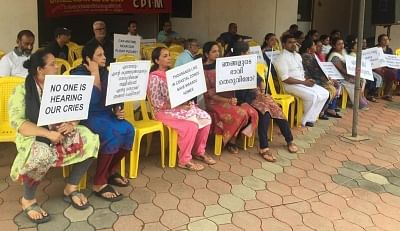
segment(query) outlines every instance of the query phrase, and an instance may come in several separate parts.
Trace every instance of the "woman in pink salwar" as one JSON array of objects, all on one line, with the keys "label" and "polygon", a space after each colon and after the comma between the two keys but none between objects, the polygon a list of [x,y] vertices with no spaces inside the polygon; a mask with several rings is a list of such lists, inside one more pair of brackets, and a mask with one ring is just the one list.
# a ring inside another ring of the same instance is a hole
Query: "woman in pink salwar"
[{"label": "woman in pink salwar", "polygon": [[193,158],[200,160],[207,164],[216,164],[215,160],[206,154],[205,150],[211,123],[211,119],[208,113],[199,108],[191,101],[178,106],[174,108],[171,108],[166,78],[166,72],[171,64],[171,58],[168,49],[160,47],[156,47],[152,53],[152,62],[154,63],[151,69],[147,92],[148,98],[151,102],[154,109],[156,119],[160,121],[167,126],[176,130],[178,134],[178,144],[179,150],[178,157],[179,161],[178,166],[179,167],[195,171],[203,170],[205,166],[192,162],[192,151],[193,153]]}]

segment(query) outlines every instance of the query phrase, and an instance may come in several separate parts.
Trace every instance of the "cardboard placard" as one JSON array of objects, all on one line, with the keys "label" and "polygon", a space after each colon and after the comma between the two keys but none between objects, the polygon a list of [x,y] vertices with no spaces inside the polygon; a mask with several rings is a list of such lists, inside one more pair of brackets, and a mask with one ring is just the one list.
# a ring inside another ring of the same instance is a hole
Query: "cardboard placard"
[{"label": "cardboard placard", "polygon": [[131,61],[129,62],[115,63],[111,63],[109,72],[108,81],[107,93],[106,100],[106,106],[119,103],[130,101],[144,100],[146,97],[146,93],[147,87],[150,68],[151,64],[150,61]]},{"label": "cardboard placard", "polygon": [[197,96],[202,94],[207,91],[204,72],[203,68],[203,64],[201,59],[197,59],[195,60],[180,66],[174,68],[166,72],[168,89],[170,100],[171,107],[173,108],[184,103]]},{"label": "cardboard placard", "polygon": [[219,58],[216,61],[216,77],[217,75],[216,84],[216,92],[220,92],[236,90],[249,89],[255,89],[257,86],[257,74],[256,70],[257,60],[257,55],[253,54],[251,55],[247,55]]},{"label": "cardboard placard", "polygon": [[[361,70],[360,77],[364,79],[368,79],[369,80],[374,81],[371,64],[368,60],[362,59],[361,66]],[[355,76],[356,64],[356,57],[355,57],[347,55],[345,57],[346,63],[347,74],[351,75]]]},{"label": "cardboard placard", "polygon": [[133,55],[140,58],[140,46],[141,40],[140,36],[136,36],[120,34],[114,34],[114,58],[116,58],[121,55]]},{"label": "cardboard placard", "polygon": [[47,75],[45,78],[43,93],[41,101],[39,116],[37,124],[39,126],[55,124],[65,122],[81,120],[87,120],[94,79],[94,76],[74,75],[70,76],[60,75]]}]

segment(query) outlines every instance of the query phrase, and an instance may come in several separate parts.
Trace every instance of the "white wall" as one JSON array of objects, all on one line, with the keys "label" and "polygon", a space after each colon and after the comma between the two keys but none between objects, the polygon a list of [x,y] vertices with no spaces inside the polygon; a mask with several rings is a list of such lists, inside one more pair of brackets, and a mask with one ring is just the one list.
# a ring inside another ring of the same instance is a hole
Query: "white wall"
[{"label": "white wall", "polygon": [[286,31],[290,25],[297,22],[297,0],[207,0],[192,0],[192,18],[171,18],[173,29],[186,38],[197,38],[202,43],[207,41],[214,40],[222,33],[227,31],[229,22],[235,22],[238,26],[238,33],[250,36],[261,44],[266,33],[273,32],[280,36],[282,32]]},{"label": "white wall", "polygon": [[[391,26],[390,37],[391,39],[390,44],[389,46],[394,50],[400,48],[400,25],[393,25]],[[375,43],[377,43],[377,39],[380,34],[386,34],[387,32],[387,28],[385,28],[382,26],[377,26],[376,29],[376,38]]]},{"label": "white wall", "polygon": [[35,48],[37,48],[38,27],[37,6],[37,1],[31,0],[27,1],[17,0],[1,0],[0,15],[0,27],[2,32],[0,38],[0,50],[8,52],[12,50],[16,45],[16,41],[17,33],[22,30],[27,29],[31,30],[35,34],[36,38],[35,44]]}]

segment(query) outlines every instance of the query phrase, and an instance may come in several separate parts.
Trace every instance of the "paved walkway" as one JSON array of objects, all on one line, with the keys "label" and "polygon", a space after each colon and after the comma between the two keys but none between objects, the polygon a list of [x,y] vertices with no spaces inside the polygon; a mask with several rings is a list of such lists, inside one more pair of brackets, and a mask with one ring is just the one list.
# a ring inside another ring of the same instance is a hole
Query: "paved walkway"
[{"label": "paved walkway", "polygon": [[38,226],[32,225],[22,213],[18,201],[21,195],[22,188],[8,178],[9,169],[16,152],[13,144],[0,144],[0,230],[177,230],[226,230],[232,231],[239,230],[304,231],[311,230],[376,231],[381,230],[400,231],[400,124],[397,120],[400,110],[400,102],[371,104],[371,110],[360,113],[359,133],[373,138],[359,143],[351,143],[340,136],[351,131],[352,111],[348,110],[344,118],[340,120],[319,121],[315,128],[296,128],[294,132],[296,142],[302,149],[299,154],[291,154],[286,151],[283,138],[277,135],[277,128],[271,147],[279,158],[276,163],[265,162],[256,153],[255,148],[234,155],[224,152],[219,159],[217,164],[197,173],[179,169],[160,168],[158,150],[148,157],[140,157],[140,173],[137,179],[131,181],[131,187],[119,189],[127,196],[122,201],[114,203],[105,202],[91,195],[89,190],[85,191],[93,207],[84,211],[76,211],[61,200],[63,181],[59,168],[50,171],[45,181],[40,185],[37,196],[43,207],[52,215],[53,221]]}]

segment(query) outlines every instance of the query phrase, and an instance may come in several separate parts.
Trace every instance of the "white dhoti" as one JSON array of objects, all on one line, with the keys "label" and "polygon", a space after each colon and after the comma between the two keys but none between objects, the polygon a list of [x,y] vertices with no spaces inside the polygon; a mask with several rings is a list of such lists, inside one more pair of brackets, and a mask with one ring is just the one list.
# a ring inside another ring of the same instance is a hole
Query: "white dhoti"
[{"label": "white dhoti", "polygon": [[302,119],[302,125],[304,126],[306,122],[315,122],[329,97],[329,91],[322,87],[317,85],[310,87],[300,84],[283,84],[286,92],[302,99],[304,108],[304,113]]}]

